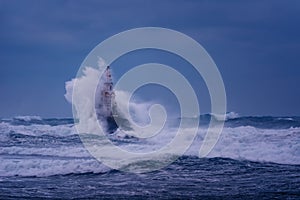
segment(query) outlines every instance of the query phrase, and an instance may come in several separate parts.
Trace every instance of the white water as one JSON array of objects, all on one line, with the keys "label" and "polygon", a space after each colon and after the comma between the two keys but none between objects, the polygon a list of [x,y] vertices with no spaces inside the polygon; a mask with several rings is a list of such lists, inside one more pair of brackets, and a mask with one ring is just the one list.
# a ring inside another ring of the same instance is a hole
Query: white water
[{"label": "white water", "polygon": [[[68,145],[56,145],[45,147],[38,143],[30,146],[24,144],[1,146],[0,151],[0,176],[10,176],[14,175],[27,176],[46,176],[58,174],[80,173],[91,172],[97,173],[109,171],[109,169],[90,156],[86,149],[79,143],[71,143]],[[262,162],[272,162],[282,164],[300,164],[300,128],[280,129],[261,129],[249,126],[230,128],[224,128],[221,136],[217,144],[207,157],[219,157]],[[39,138],[44,135],[57,136],[63,138],[77,134],[72,125],[51,126],[47,125],[32,125],[28,126],[18,125],[11,125],[2,121],[0,124],[0,140],[2,144],[8,143],[12,139],[8,136],[13,133],[17,133],[25,136],[25,141],[27,136]],[[119,144],[121,148],[137,152],[146,150],[149,151],[154,150],[171,140],[177,130],[168,127],[168,132],[164,132],[163,137],[155,138],[140,143],[132,142]],[[202,140],[206,133],[206,129],[199,129],[198,135],[194,142],[185,155],[190,156],[197,156]]]},{"label": "white water", "polygon": [[[25,176],[47,176],[59,174],[79,173],[92,172],[96,173],[109,171],[109,169],[90,156],[87,151],[80,142],[69,141],[66,145],[56,144],[54,139],[53,145],[44,146],[44,144],[39,142],[42,136],[49,136],[58,137],[57,140],[68,140],[70,136],[76,136],[77,133],[73,125],[61,125],[53,126],[40,124],[22,125],[13,125],[8,122],[0,122],[0,141],[2,145],[0,147],[0,176],[12,176],[16,175]],[[217,157],[264,162],[272,162],[282,164],[300,164],[300,128],[280,129],[261,129],[249,126],[241,126],[234,128],[224,128],[220,138],[208,157]],[[128,142],[118,144],[122,148],[134,152],[147,152],[156,150],[162,147],[172,140],[176,133],[176,128],[166,126],[159,136],[144,140]],[[124,91],[116,91],[118,108],[120,113],[127,118],[132,117],[134,122],[143,125],[149,123],[149,109],[152,105],[148,102],[144,103],[130,102],[131,117],[127,112],[127,108],[124,102],[129,98],[129,94]],[[66,92],[65,97],[72,104],[73,83],[78,80],[82,85],[78,91],[83,96],[90,97],[94,91],[86,90],[92,82],[99,79],[99,69],[105,65],[104,61],[100,59],[98,69],[87,67],[84,72],[84,76],[78,79],[74,79],[66,83]],[[198,134],[193,143],[185,155],[190,156],[197,156],[203,139],[206,133],[206,128],[200,128]],[[19,116],[14,119],[30,122],[30,120],[43,120],[37,116]],[[28,145],[26,136],[36,138],[35,143]],[[226,119],[238,118],[237,113],[228,113]],[[14,134],[19,134],[26,137],[20,139],[10,138]],[[88,119],[92,114],[93,110],[87,110],[85,117]],[[18,140],[19,143],[9,145],[12,140]],[[85,106],[90,101],[83,101],[81,105]],[[190,137],[186,128],[186,140]],[[117,133],[116,138],[123,135],[121,133]]]}]

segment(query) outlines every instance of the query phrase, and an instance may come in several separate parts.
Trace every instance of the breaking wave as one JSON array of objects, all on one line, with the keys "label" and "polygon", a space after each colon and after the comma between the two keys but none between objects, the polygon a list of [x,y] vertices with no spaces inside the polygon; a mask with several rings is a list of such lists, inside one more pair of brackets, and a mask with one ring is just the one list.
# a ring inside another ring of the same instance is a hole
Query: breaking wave
[{"label": "breaking wave", "polygon": [[[47,119],[41,120],[46,124],[17,125],[13,124],[14,119],[0,123],[0,139],[1,143],[0,154],[1,159],[0,168],[0,176],[46,176],[75,173],[104,173],[110,170],[92,157],[83,146],[74,128],[73,123],[65,124],[61,124],[60,120],[56,119],[58,125],[51,125],[47,124]],[[284,164],[300,165],[300,128],[271,129],[259,128],[252,126],[245,126],[229,127],[225,127],[217,144],[208,156],[212,158],[216,157],[227,158],[238,160],[246,160],[260,162],[270,162]],[[114,138],[115,144],[120,146],[121,148],[136,152],[146,149],[150,150],[154,150],[169,141],[176,133],[176,128],[168,128],[168,133],[158,139],[154,137],[150,140],[145,141],[141,140],[139,141],[123,138]],[[198,134],[194,142],[190,148],[185,154],[187,156],[198,156],[198,152],[206,132],[205,126],[199,129]],[[283,119],[287,122],[292,120]],[[67,119],[60,119],[64,121]]]},{"label": "breaking wave", "polygon": [[[46,176],[72,174],[93,173],[104,173],[111,170],[102,164],[91,156],[82,143],[75,129],[74,123],[74,119],[43,119],[38,116],[18,116],[11,119],[0,119],[0,176]],[[259,162],[271,162],[281,164],[300,165],[300,117],[250,117],[240,116],[234,112],[230,112],[225,115],[225,127],[216,145],[207,157],[214,158],[229,158],[237,160],[243,160]],[[126,137],[120,129],[110,137],[114,144],[123,149],[134,152],[147,152],[156,150],[164,146],[174,138],[177,132],[178,124],[179,120],[196,120],[193,118],[179,118],[173,117],[175,122],[167,124],[157,137],[152,137],[148,139],[134,139]],[[149,122],[149,110],[151,107],[151,102],[138,103],[132,100],[129,105],[131,110],[130,115],[126,112],[127,108],[124,102],[129,98],[129,94],[124,91],[116,91],[118,110],[125,118],[132,118],[131,122],[135,122],[141,125],[147,125]],[[73,85],[76,81],[80,81],[85,87],[79,88],[81,95],[89,98],[94,91],[85,90],[91,83],[99,78],[99,70],[89,67],[87,67],[80,78],[72,80],[66,83],[66,92],[65,97],[72,104],[72,99]],[[222,120],[224,117],[213,114],[205,114],[198,117],[200,121],[198,133],[193,143],[185,154],[196,159],[203,140],[207,131],[207,126],[211,120]],[[87,122],[89,117],[93,115],[93,110],[87,110],[85,117]],[[80,106],[86,106],[91,102],[90,101],[79,102]],[[104,60],[99,60],[99,68],[105,66]],[[186,130],[186,139],[189,139],[189,128],[187,125]],[[90,108],[94,108],[93,104]]]}]

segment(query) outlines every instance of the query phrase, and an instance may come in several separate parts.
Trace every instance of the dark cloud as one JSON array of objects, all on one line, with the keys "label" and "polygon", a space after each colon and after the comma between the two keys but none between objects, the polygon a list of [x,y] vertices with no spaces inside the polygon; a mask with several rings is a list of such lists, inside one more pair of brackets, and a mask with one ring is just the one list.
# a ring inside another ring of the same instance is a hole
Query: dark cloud
[{"label": "dark cloud", "polygon": [[245,1],[219,1],[213,0],[189,1],[85,1],[81,0],[73,1],[48,1],[28,0],[24,1],[8,0],[1,0],[0,5],[0,90],[1,94],[0,115],[4,117],[19,114],[33,114],[45,116],[71,116],[71,109],[64,99],[64,82],[74,77],[80,64],[89,51],[100,42],[112,35],[131,28],[147,26],[160,26],[180,31],[194,38],[204,46],[216,62],[223,76],[227,91],[229,109],[245,115],[300,115],[300,110],[298,104],[300,100],[299,79],[300,72],[298,54],[300,47],[300,2],[295,0],[283,1],[276,0],[272,1],[263,0]]}]

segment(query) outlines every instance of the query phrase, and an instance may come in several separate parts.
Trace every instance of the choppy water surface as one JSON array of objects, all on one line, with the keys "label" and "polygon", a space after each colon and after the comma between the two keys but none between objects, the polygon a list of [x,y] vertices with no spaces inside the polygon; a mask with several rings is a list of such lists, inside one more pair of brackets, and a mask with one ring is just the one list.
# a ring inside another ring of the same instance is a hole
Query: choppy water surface
[{"label": "choppy water surface", "polygon": [[[0,199],[33,198],[62,198],[66,199],[77,198],[139,198],[143,197],[154,198],[197,198],[201,197],[212,198],[261,198],[268,199],[274,197],[293,199],[300,199],[300,118],[294,117],[235,117],[227,119],[222,135],[216,146],[207,158],[197,158],[198,151],[205,132],[205,125],[209,120],[210,116],[201,116],[202,120],[198,135],[190,149],[174,163],[160,170],[144,174],[127,173],[110,169],[91,157],[83,145],[73,126],[73,119],[42,119],[38,117],[17,117],[13,119],[0,119]],[[129,149],[136,148],[138,142],[115,138],[114,143]],[[150,146],[161,145],[163,141],[146,141],[139,145]],[[139,164],[145,166],[151,164],[146,161]]]}]

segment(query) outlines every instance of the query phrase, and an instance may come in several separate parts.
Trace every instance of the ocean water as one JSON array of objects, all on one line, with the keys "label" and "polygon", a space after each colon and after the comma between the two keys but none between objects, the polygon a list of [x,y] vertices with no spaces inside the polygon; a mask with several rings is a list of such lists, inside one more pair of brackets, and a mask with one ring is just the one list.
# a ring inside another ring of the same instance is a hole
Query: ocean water
[{"label": "ocean water", "polygon": [[[92,157],[84,147],[74,127],[74,119],[43,119],[37,116],[25,116],[8,119],[0,119],[0,199],[36,199],[45,198],[68,199],[100,199],[104,198],[127,199],[139,199],[143,198],[156,199],[170,199],[174,198],[187,199],[196,199],[200,198],[217,199],[269,199],[273,198],[288,199],[300,199],[300,117],[239,117],[231,113],[227,118],[222,134],[217,144],[206,158],[198,158],[198,151],[206,131],[211,115],[202,115],[198,134],[188,151],[172,164],[152,172],[139,174],[123,172],[109,168]],[[132,150],[138,150],[139,146],[159,147],[164,144],[163,140],[140,141],[123,138],[114,138],[113,141],[115,145]],[[145,161],[142,165],[152,164]],[[167,131],[172,132],[172,127]]]}]

